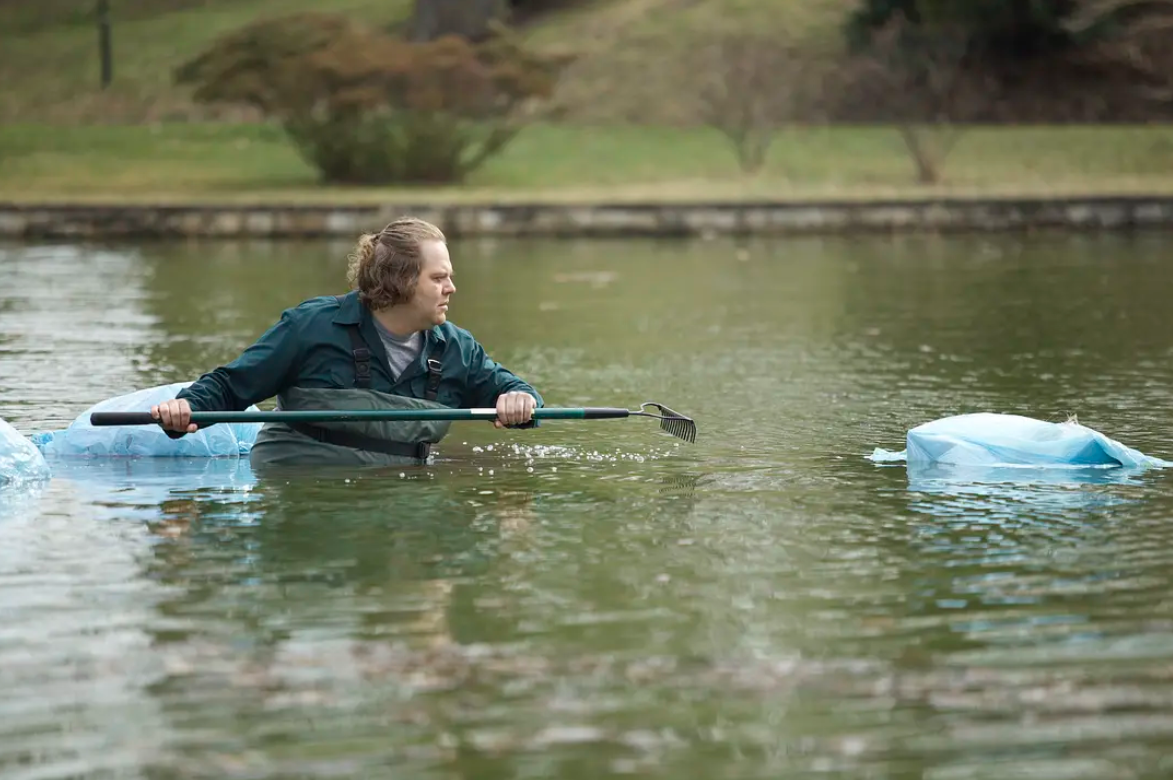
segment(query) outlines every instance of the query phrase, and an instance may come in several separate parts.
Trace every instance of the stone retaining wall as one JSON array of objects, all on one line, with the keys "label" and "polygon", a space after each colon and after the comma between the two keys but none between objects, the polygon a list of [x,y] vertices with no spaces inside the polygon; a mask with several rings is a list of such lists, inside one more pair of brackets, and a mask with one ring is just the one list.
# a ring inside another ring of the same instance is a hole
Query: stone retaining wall
[{"label": "stone retaining wall", "polygon": [[352,236],[380,227],[398,215],[411,214],[435,222],[451,236],[696,236],[734,234],[770,235],[880,231],[1020,230],[1041,228],[1114,229],[1173,227],[1173,197],[1106,197],[1073,199],[946,199],[930,200],[641,204],[485,204],[336,206],[332,205],[68,205],[0,203],[0,238],[213,237],[271,237]]}]

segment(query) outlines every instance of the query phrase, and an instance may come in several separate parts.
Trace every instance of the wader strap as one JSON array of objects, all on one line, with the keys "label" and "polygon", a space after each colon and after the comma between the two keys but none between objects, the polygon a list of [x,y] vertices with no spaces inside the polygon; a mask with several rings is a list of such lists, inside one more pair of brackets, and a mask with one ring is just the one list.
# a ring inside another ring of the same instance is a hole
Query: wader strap
[{"label": "wader strap", "polygon": [[[347,332],[350,339],[354,358],[356,375],[355,386],[361,389],[369,388],[371,384],[371,356],[370,351],[362,337],[359,327],[355,325],[346,325]],[[427,360],[427,383],[424,399],[430,401],[435,401],[437,397],[439,388],[442,378],[442,364],[439,358],[441,345],[438,341],[433,348],[433,354]],[[342,304],[344,296],[339,295],[335,298]]]},{"label": "wader strap", "polygon": [[308,423],[292,422],[286,424],[294,430],[317,441],[350,448],[376,452],[403,457],[414,458],[424,463],[429,457],[432,445],[430,442],[407,443],[387,440],[355,433],[332,430]]},{"label": "wader strap", "polygon": [[432,401],[436,400],[442,377],[442,364],[438,357],[440,354],[440,341],[434,345],[432,356],[427,359],[427,382],[425,394],[425,400]]},{"label": "wader strap", "polygon": [[[387,440],[355,433],[332,430],[311,424],[293,422],[288,424],[292,429],[317,441],[357,449],[416,459],[425,463],[433,446],[429,442],[407,443]],[[355,365],[355,388],[369,389],[371,384],[371,353],[363,339],[358,325],[350,324],[346,328],[351,344]],[[442,364],[438,358],[440,345],[436,344],[433,356],[427,359],[427,382],[425,399],[431,401],[436,399],[442,377]],[[335,298],[341,305],[345,296],[339,295]]]},{"label": "wader strap", "polygon": [[[371,353],[363,339],[358,325],[351,324],[345,326],[350,340],[355,366],[355,387],[365,389],[371,387]],[[345,296],[339,295],[335,298],[341,305]]]}]

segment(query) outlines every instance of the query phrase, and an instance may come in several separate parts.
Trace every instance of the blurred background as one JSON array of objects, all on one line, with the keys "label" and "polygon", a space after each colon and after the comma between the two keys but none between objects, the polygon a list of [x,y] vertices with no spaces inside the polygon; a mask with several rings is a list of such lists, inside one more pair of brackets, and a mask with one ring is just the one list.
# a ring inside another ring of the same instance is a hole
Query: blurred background
[{"label": "blurred background", "polygon": [[1173,142],[1165,124],[1171,109],[1169,36],[1173,3],[1154,0],[387,0],[1,0],[0,5],[0,197],[31,199],[114,197],[126,199],[294,198],[385,199],[400,192],[493,200],[525,197],[669,199],[885,195],[932,192],[1066,194],[1164,191]]}]

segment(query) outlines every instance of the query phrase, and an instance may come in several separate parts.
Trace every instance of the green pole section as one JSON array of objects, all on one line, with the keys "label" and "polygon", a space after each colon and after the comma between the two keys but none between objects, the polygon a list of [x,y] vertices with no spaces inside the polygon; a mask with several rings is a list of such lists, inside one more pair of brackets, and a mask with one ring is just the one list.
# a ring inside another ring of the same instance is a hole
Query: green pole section
[{"label": "green pole section", "polygon": [[[495,408],[479,409],[436,409],[366,410],[225,411],[191,412],[191,422],[200,425],[224,423],[306,422],[391,421],[450,420],[495,420],[497,416]],[[592,407],[584,408],[554,408],[537,408],[532,415],[535,420],[571,420],[621,418],[630,416],[631,411],[621,408]],[[99,426],[158,424],[147,412],[96,412],[91,415],[91,424]]]}]

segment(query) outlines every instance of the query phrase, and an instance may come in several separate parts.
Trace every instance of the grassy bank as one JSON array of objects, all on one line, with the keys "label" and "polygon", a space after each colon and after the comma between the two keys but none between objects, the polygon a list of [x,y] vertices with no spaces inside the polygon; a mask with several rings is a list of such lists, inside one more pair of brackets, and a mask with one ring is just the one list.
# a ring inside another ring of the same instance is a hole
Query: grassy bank
[{"label": "grassy bank", "polygon": [[12,201],[221,202],[363,202],[395,200],[643,200],[862,198],[935,194],[1011,195],[1057,195],[1173,192],[1173,129],[1146,127],[983,128],[968,130],[946,162],[944,184],[930,188],[914,185],[912,164],[896,132],[889,128],[824,128],[791,130],[778,135],[768,167],[759,176],[743,177],[722,138],[705,130],[619,126],[589,128],[561,125],[537,126],[520,135],[509,149],[458,188],[366,188],[322,187],[276,128],[254,125],[181,125],[54,127],[38,125],[0,126],[0,199]]}]

